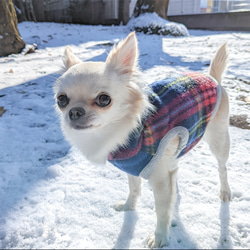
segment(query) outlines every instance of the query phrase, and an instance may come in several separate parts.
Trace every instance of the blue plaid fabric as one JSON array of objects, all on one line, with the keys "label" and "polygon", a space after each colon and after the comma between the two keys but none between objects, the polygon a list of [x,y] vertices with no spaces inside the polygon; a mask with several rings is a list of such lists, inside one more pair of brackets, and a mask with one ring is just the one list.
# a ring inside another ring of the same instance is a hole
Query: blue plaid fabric
[{"label": "blue plaid fabric", "polygon": [[129,141],[127,145],[119,148],[116,152],[111,153],[108,158],[111,163],[120,169],[134,176],[141,176],[146,179],[148,179],[153,170],[154,165],[157,164],[169,142],[174,136],[178,135],[183,139],[181,148],[179,148],[177,157],[179,158],[185,154],[197,144],[204,134],[206,127],[220,100],[220,89],[217,83],[212,77],[197,73],[190,73],[186,74],[172,74],[163,80],[155,82],[149,85],[150,88],[149,95],[151,102],[156,108],[156,112],[146,117],[139,128],[129,135]]}]

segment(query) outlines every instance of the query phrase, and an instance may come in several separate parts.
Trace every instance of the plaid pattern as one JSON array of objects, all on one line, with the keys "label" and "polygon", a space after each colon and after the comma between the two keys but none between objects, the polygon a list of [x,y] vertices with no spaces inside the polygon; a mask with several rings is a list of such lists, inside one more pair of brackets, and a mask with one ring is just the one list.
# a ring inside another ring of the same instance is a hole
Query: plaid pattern
[{"label": "plaid pattern", "polygon": [[209,76],[197,73],[186,73],[184,74],[176,74],[168,76],[166,79],[152,83],[149,90],[149,97],[151,102],[156,108],[156,112],[145,117],[140,127],[129,136],[129,141],[127,145],[118,149],[116,152],[109,154],[108,160],[114,165],[120,169],[134,176],[139,176],[152,159],[157,153],[158,148],[161,141],[164,136],[175,127],[180,126],[186,128],[189,135],[187,143],[177,156],[178,158],[184,155],[198,143],[204,134],[207,125],[214,111],[217,101],[217,84],[215,80]]}]

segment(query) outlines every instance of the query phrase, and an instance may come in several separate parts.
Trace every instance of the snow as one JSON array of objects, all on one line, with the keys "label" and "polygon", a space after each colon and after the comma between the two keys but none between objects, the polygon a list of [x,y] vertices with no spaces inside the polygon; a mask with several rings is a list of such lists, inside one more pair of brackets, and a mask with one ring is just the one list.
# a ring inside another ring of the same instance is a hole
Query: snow
[{"label": "snow", "polygon": [[160,17],[158,14],[154,13],[145,13],[136,18],[134,17],[131,18],[127,25],[131,30],[141,31],[147,34],[159,34],[163,35],[182,36],[186,36],[190,35],[186,27],[182,24],[168,21]]},{"label": "snow", "polygon": [[[38,49],[35,53],[26,55],[20,54],[0,58],[0,105],[6,112],[0,115],[0,248],[71,248],[91,249],[102,248],[146,248],[145,240],[155,227],[156,221],[152,191],[143,180],[143,191],[135,211],[125,212],[117,212],[112,208],[116,202],[126,198],[128,190],[126,175],[122,172],[109,164],[105,166],[96,166],[90,163],[65,141],[59,127],[59,119],[55,113],[52,87],[62,66],[62,57],[65,46],[70,45],[73,51],[83,60],[104,60],[112,45],[129,34],[129,26],[93,26],[47,23],[22,22],[17,26],[24,40],[30,43],[38,42]],[[230,126],[231,150],[228,166],[229,181],[233,194],[233,200],[229,203],[221,202],[218,195],[219,190],[216,160],[211,156],[207,146],[203,141],[181,160],[178,178],[178,193],[175,214],[170,231],[169,249],[181,249],[250,248],[250,180],[250,131]],[[230,54],[230,64],[225,76],[223,83],[230,96],[231,114],[250,117],[249,106],[238,96],[249,96],[250,88],[249,80],[250,76],[250,33],[238,32],[220,32],[189,30],[190,36],[176,38],[138,33],[140,56],[140,65],[143,71],[143,80],[149,82],[163,78],[168,71],[194,71],[207,72],[210,59],[220,45],[227,41]]]}]

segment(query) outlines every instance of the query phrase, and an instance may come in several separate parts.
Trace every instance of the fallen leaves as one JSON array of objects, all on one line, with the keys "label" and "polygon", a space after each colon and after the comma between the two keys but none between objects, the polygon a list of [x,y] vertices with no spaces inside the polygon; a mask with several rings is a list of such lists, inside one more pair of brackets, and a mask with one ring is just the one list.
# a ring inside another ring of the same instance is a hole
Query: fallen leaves
[{"label": "fallen leaves", "polygon": [[250,129],[250,125],[247,119],[249,117],[246,115],[234,115],[230,116],[230,125],[240,128],[245,129]]},{"label": "fallen leaves", "polygon": [[4,109],[4,107],[0,107],[0,118],[7,110]]}]

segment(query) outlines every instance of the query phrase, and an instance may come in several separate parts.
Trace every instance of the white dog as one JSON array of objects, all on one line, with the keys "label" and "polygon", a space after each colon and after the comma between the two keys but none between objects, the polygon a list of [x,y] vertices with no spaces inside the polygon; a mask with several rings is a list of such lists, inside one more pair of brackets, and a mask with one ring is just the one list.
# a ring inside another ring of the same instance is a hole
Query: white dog
[{"label": "white dog", "polygon": [[212,152],[218,160],[221,185],[220,198],[224,201],[228,201],[232,198],[227,178],[226,162],[228,158],[230,145],[228,129],[229,108],[228,97],[221,84],[221,78],[227,63],[226,45],[221,46],[211,63],[208,75],[196,73],[166,75],[165,79],[146,86],[139,81],[138,56],[137,40],[135,33],[131,33],[127,38],[112,49],[107,58],[106,62],[81,62],[71,51],[69,47],[66,48],[64,58],[65,72],[58,80],[54,87],[57,106],[61,119],[61,127],[66,139],[78,148],[86,158],[95,163],[104,163],[108,160],[117,167],[128,173],[129,188],[130,192],[126,201],[118,203],[115,210],[124,211],[135,209],[137,199],[141,191],[141,177],[148,179],[154,193],[157,222],[156,230],[149,237],[147,242],[150,247],[162,247],[167,245],[172,212],[175,201],[177,164],[182,155],[189,151],[203,137],[208,143]]}]

